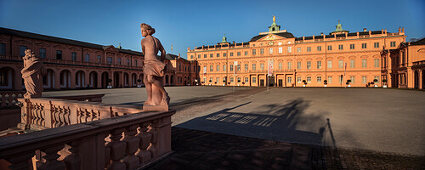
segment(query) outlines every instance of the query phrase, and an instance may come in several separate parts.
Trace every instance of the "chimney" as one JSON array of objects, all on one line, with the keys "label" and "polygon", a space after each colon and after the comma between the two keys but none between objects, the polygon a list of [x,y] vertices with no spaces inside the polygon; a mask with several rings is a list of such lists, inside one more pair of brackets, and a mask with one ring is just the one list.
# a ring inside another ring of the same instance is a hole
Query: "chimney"
[{"label": "chimney", "polygon": [[367,28],[363,28],[363,32],[367,32]]},{"label": "chimney", "polygon": [[403,26],[402,30],[403,34],[405,32],[404,28]]},{"label": "chimney", "polygon": [[401,28],[399,26],[398,33],[402,32],[401,31]]}]

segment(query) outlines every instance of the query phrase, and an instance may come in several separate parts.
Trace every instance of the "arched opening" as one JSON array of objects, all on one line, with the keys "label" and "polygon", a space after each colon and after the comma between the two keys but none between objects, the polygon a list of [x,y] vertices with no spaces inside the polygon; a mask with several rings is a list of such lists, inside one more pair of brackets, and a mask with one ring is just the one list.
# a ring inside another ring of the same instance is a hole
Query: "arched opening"
[{"label": "arched opening", "polygon": [[120,87],[120,73],[118,72],[114,72],[114,88],[116,88]]},{"label": "arched opening", "polygon": [[63,88],[71,88],[71,74],[69,70],[64,70],[60,72],[60,87]]},{"label": "arched opening", "polygon": [[97,87],[98,81],[98,79],[97,72],[93,71],[89,74],[89,87],[92,88],[99,88]]},{"label": "arched opening", "polygon": [[109,77],[108,72],[103,72],[101,76],[101,85],[102,87],[100,88],[107,88],[108,84],[109,84],[108,79],[109,81]]},{"label": "arched opening", "polygon": [[172,74],[170,77],[170,85],[174,85],[174,76]]},{"label": "arched opening", "polygon": [[169,76],[167,75],[165,75],[165,85],[169,85]]},{"label": "arched opening", "polygon": [[[138,80],[137,80],[139,85],[143,85],[144,83],[143,75],[144,76],[145,75],[141,74],[140,73]],[[139,81],[140,79],[140,83]]]},{"label": "arched opening", "polygon": [[15,73],[13,69],[9,67],[4,67],[0,69],[0,89],[13,89],[14,85],[14,80],[13,80],[15,76],[14,77],[14,73]]},{"label": "arched opening", "polygon": [[43,75],[43,88],[46,89],[54,89],[55,81],[55,77],[54,77],[55,75],[53,70],[51,69],[47,69],[47,71],[45,75]]},{"label": "arched opening", "polygon": [[422,90],[425,90],[425,69],[423,70],[422,71],[422,78],[421,76],[422,80]]},{"label": "arched opening", "polygon": [[131,80],[132,80],[131,83],[132,81],[131,87],[136,87],[137,85],[137,74],[133,73],[131,77],[132,77]]},{"label": "arched opening", "polygon": [[129,77],[128,73],[124,73],[124,87],[129,87]]},{"label": "arched opening", "polygon": [[75,78],[75,82],[76,88],[84,88],[85,86],[85,73],[82,71],[78,71],[76,74]]},{"label": "arched opening", "polygon": [[414,89],[418,89],[419,87],[419,72],[418,71],[414,71]]}]

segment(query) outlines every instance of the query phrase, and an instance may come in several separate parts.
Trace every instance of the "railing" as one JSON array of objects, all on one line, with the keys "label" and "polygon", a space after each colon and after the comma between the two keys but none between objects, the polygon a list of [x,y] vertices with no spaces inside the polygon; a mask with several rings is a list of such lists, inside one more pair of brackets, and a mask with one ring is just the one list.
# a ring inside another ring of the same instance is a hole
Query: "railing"
[{"label": "railing", "polygon": [[105,105],[97,102],[75,101],[62,99],[42,98],[25,99],[21,98],[17,100],[22,103],[21,112],[21,123],[17,126],[22,129],[27,129],[38,130],[50,128],[54,128],[73,124],[84,123],[102,119],[115,117],[129,114],[138,113],[142,111],[141,109],[130,108],[121,106],[115,106]]},{"label": "railing", "polygon": [[105,95],[103,94],[95,94],[91,95],[86,95],[70,96],[63,96],[47,97],[50,98],[59,99],[74,100],[81,101],[98,102],[102,102],[102,97]]},{"label": "railing", "polygon": [[0,91],[0,99],[1,97],[0,109],[16,107],[17,108],[19,107],[16,105],[18,101],[17,99],[23,97],[23,95],[26,93],[23,91]]},{"label": "railing", "polygon": [[100,120],[82,124],[78,124],[56,128],[48,129],[25,134],[0,138],[0,159],[7,161],[5,164],[9,164],[10,169],[78,169],[84,170],[117,169],[134,169],[141,168],[167,155],[171,152],[171,117],[176,111],[169,111],[167,112],[147,112]]}]

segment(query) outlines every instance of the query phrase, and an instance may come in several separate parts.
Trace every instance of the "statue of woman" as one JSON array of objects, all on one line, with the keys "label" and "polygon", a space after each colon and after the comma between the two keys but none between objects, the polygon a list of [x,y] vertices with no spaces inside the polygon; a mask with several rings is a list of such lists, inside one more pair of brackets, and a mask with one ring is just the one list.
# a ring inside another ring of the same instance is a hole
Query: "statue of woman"
[{"label": "statue of woman", "polygon": [[[141,32],[143,37],[146,37],[141,40],[142,49],[144,56],[144,69],[143,67],[144,76],[143,80],[146,88],[147,94],[147,99],[144,104],[144,106],[164,106],[164,110],[168,111],[169,97],[163,86],[163,80],[165,69],[166,64],[161,61],[165,59],[166,53],[160,41],[156,38],[152,36],[155,32],[155,29],[148,24],[142,23],[140,27],[141,27]],[[159,50],[161,53],[161,60],[159,60],[157,55]]]},{"label": "statue of woman", "polygon": [[26,51],[25,49],[25,55],[23,58],[24,63],[24,67],[21,71],[22,77],[24,81],[25,88],[27,92],[24,94],[24,98],[32,98],[41,97],[43,89],[42,84],[42,79],[41,75],[42,67],[42,62],[36,57],[35,56],[31,49],[27,49]]}]

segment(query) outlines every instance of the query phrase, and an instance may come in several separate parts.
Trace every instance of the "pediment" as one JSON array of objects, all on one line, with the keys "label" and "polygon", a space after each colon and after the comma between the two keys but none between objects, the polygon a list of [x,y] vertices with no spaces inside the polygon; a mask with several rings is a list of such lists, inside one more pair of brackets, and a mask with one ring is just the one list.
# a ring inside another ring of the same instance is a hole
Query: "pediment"
[{"label": "pediment", "polygon": [[274,34],[269,34],[263,37],[256,41],[266,41],[279,40],[286,39],[286,37],[279,36]]}]

